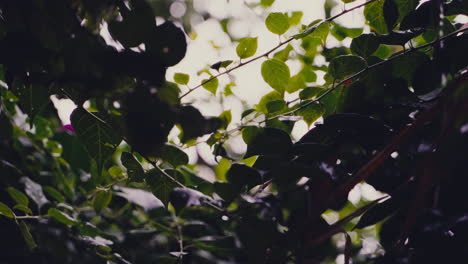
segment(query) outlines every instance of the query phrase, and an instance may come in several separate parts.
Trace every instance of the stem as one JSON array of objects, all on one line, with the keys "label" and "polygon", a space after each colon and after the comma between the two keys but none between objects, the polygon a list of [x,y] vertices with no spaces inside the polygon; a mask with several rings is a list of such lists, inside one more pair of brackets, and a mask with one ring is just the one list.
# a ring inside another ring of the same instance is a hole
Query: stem
[{"label": "stem", "polygon": [[[157,163],[151,160],[147,157],[142,155],[142,157],[148,161],[157,171],[167,178],[180,187],[185,188],[186,188],[186,186],[177,180],[167,173],[156,164]],[[140,154],[141,156],[141,153]]]},{"label": "stem", "polygon": [[41,219],[45,217],[43,216],[37,215],[39,216],[15,216],[15,219]]},{"label": "stem", "polygon": [[[190,89],[185,93],[178,98],[181,99],[189,94],[195,90],[201,87],[205,84],[221,76],[229,73],[245,65],[255,61],[263,57],[266,57],[273,52],[279,48],[295,39],[295,37],[293,36],[281,42],[276,46],[266,52],[255,57],[247,61],[239,63],[238,65],[232,68],[226,70],[211,77],[205,81],[198,85]],[[323,23],[328,23],[341,16],[350,12],[354,10],[362,7],[373,2],[377,1],[379,0],[369,0],[369,1],[344,11],[336,15],[326,19],[319,23],[306,30],[302,33],[298,34],[305,34],[305,36],[313,32],[313,30]]]}]

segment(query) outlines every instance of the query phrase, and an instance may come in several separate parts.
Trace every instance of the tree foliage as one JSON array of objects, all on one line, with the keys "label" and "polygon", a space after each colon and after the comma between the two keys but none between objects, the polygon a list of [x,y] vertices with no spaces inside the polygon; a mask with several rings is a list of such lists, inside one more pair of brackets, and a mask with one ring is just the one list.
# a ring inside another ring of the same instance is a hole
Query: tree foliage
[{"label": "tree foliage", "polygon": [[[171,18],[167,10],[172,1],[120,0],[24,0],[0,2],[0,215],[1,245],[0,262],[15,263],[107,263],[333,263],[340,255],[346,263],[419,263],[454,263],[466,258],[468,242],[468,199],[464,192],[468,174],[468,121],[467,26],[456,22],[456,15],[468,15],[466,0],[430,1],[372,0],[356,5],[327,0],[323,7],[327,18],[303,25],[301,11],[287,13],[269,12],[274,0],[260,1],[248,7],[262,10],[266,28],[279,38],[279,43],[263,53],[258,52],[259,36],[235,39],[225,27],[231,18],[219,22],[236,46],[237,58],[216,62],[199,72],[210,75],[197,86],[186,88],[193,76],[178,72],[166,79],[166,70],[184,59],[190,25],[185,18]],[[203,87],[216,101],[234,97],[235,82],[225,85],[217,79],[255,61],[262,61],[258,74],[272,90],[253,106],[246,105],[240,120],[227,108],[218,116],[205,116],[183,97]],[[216,165],[209,165],[216,176],[215,181],[203,176],[184,150],[197,144],[205,144],[211,148]],[[50,96],[72,100],[76,105],[69,124],[62,124]],[[335,21],[341,16],[362,11],[367,23],[363,28],[349,28]],[[381,198],[349,202],[350,191],[366,187],[381,192]],[[310,129],[299,140],[292,137],[293,127],[304,120]],[[245,153],[236,153],[229,142],[240,136],[247,146]],[[99,33],[107,28],[114,44]],[[300,66],[298,71],[290,69],[292,62]],[[366,244],[367,239],[374,241],[373,249]],[[189,6],[188,16],[195,13]]]}]

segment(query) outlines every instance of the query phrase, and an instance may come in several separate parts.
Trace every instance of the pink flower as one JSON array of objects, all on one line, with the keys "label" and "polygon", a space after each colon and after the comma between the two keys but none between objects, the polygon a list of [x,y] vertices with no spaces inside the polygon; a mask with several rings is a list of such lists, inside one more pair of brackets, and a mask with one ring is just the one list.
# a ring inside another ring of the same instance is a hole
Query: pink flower
[{"label": "pink flower", "polygon": [[63,126],[61,126],[63,127],[58,130],[61,132],[65,131],[68,132],[70,134],[75,134],[75,130],[73,128],[71,124],[67,124]]}]

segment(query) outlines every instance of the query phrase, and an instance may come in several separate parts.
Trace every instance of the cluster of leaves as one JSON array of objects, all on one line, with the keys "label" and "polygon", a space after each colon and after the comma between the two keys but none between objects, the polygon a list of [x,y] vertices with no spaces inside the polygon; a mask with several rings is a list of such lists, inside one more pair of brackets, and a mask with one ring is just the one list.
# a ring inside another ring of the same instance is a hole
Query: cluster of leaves
[{"label": "cluster of leaves", "polygon": [[[328,0],[324,7],[328,18],[301,25],[302,13],[270,13],[265,16],[265,27],[283,40],[269,51],[257,55],[258,37],[238,39],[237,59],[221,61],[202,71],[211,76],[181,95],[181,88],[190,82],[190,75],[176,72],[173,83],[165,80],[166,69],[178,63],[185,55],[187,44],[184,31],[168,20],[156,25],[154,5],[144,0],[118,0],[98,1],[76,0],[25,0],[21,1],[0,1],[0,62],[1,66],[0,111],[0,182],[5,187],[0,193],[0,229],[4,237],[0,262],[101,263],[103,258],[112,263],[312,263],[333,262],[341,253],[348,263],[406,263],[445,263],[463,259],[468,242],[468,209],[464,189],[468,143],[468,121],[465,112],[468,106],[467,67],[468,26],[456,23],[455,16],[468,14],[467,1],[461,1],[371,0],[332,16],[330,11],[338,4]],[[219,77],[266,56],[259,72],[271,90],[253,108],[245,108],[237,127],[229,109],[216,117],[205,117],[194,106],[180,103],[183,97],[202,86],[216,98],[235,97],[229,83],[221,93]],[[215,182],[200,176],[182,148],[195,145],[203,135],[217,160]],[[352,204],[348,200],[348,193],[362,181],[387,194],[384,198]],[[61,125],[50,96],[71,99],[77,106],[71,116],[71,127]],[[371,33],[364,33],[364,28],[348,28],[335,22],[336,18],[362,9]],[[302,120],[310,126],[320,118],[324,118],[296,142],[291,135],[294,125]],[[226,142],[240,132],[248,150],[241,155],[235,154]],[[382,249],[364,255],[362,238],[370,235],[381,242]],[[98,33],[105,25],[120,48],[108,45]],[[300,70],[293,76],[288,65],[290,61],[300,62]],[[258,5],[267,10],[274,0],[262,0]],[[178,139],[167,139],[171,130],[179,130]],[[327,43],[332,37],[340,44],[333,48]],[[326,217],[332,213],[342,218],[335,222]],[[339,234],[344,234],[344,247],[339,245]],[[325,77],[322,83],[317,76],[319,72]],[[326,63],[318,64],[320,56]]]}]

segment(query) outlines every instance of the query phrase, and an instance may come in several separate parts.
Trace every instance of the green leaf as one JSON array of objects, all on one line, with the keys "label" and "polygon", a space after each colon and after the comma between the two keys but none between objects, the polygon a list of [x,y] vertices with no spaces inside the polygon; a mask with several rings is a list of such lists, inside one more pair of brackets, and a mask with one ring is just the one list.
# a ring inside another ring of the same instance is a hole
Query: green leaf
[{"label": "green leaf", "polygon": [[317,78],[317,74],[315,73],[311,67],[304,67],[300,72],[300,73],[304,78],[305,82],[309,83],[310,82],[316,82]]},{"label": "green leaf", "polygon": [[395,78],[402,78],[406,80],[411,83],[414,73],[419,67],[419,66],[428,61],[429,61],[429,57],[425,53],[419,52],[413,52],[411,53],[396,59],[392,63],[392,72]]},{"label": "green leaf", "polygon": [[121,141],[121,137],[116,135],[115,130],[103,121],[99,119],[94,115],[81,108],[76,108],[71,115],[71,119],[72,125],[79,139],[93,160],[95,160],[97,166],[98,174],[101,175],[104,162],[110,158],[115,148]]},{"label": "green leaf", "polygon": [[264,80],[274,89],[282,94],[284,91],[289,81],[290,77],[290,72],[289,68],[283,61],[276,59],[271,59],[262,63],[261,69],[261,73]]},{"label": "green leaf", "polygon": [[99,213],[109,205],[112,199],[112,192],[110,191],[99,191],[95,196],[93,200],[93,207],[97,213]]},{"label": "green leaf", "polygon": [[325,89],[318,87],[306,87],[299,93],[299,97],[301,100],[305,100],[313,98],[325,91]]},{"label": "green leaf", "polygon": [[313,103],[297,111],[296,114],[303,117],[305,122],[309,125],[309,126],[324,114],[325,112],[324,108],[321,105],[317,103]]},{"label": "green leaf", "polygon": [[28,207],[22,204],[18,204],[14,206],[13,209],[19,210],[25,212],[23,213],[32,214],[32,210]]},{"label": "green leaf", "polygon": [[226,60],[224,61],[219,61],[210,66],[211,69],[214,69],[218,71],[221,68],[225,68],[229,66],[233,61],[231,60]]},{"label": "green leaf", "polygon": [[288,152],[292,144],[290,136],[284,131],[279,129],[273,128],[261,128],[249,127],[249,129],[243,129],[243,137],[244,141],[248,144],[247,151],[245,157],[249,157],[255,155],[270,155],[275,153],[280,155]]},{"label": "green leaf", "polygon": [[8,187],[7,190],[10,196],[19,204],[23,205],[27,207],[29,203],[29,200],[27,196],[22,192],[12,187]]},{"label": "green leaf", "polygon": [[14,212],[5,204],[1,202],[0,203],[0,214],[5,216],[9,218],[14,218],[15,216]]},{"label": "green leaf", "polygon": [[221,113],[219,117],[223,124],[222,123],[222,128],[226,129],[231,122],[232,120],[232,115],[231,110],[226,110]]},{"label": "green leaf", "polygon": [[58,191],[52,187],[50,186],[46,186],[43,188],[46,193],[53,198],[59,202],[64,203],[66,200],[64,196]]},{"label": "green leaf", "polygon": [[275,53],[273,56],[274,58],[284,61],[288,60],[289,54],[293,49],[293,48],[289,43],[285,48],[280,51]]},{"label": "green leaf", "polygon": [[276,100],[283,100],[283,96],[281,94],[276,91],[273,91],[263,96],[258,104],[255,106],[258,112],[265,113],[265,114],[269,112],[268,111],[267,106],[269,102]]},{"label": "green leaf", "polygon": [[77,220],[65,213],[56,209],[57,208],[50,208],[48,211],[48,216],[49,216],[64,224],[71,226],[74,226],[78,224],[79,223]]},{"label": "green leaf", "polygon": [[369,24],[374,30],[380,34],[384,34],[387,33],[387,26],[385,21],[383,8],[384,2],[385,1],[376,1],[366,5],[364,9],[364,15]]},{"label": "green leaf", "polygon": [[398,21],[399,22],[412,11],[416,8],[420,1],[418,0],[394,0],[394,1],[398,7],[399,18]]},{"label": "green leaf", "polygon": [[168,103],[173,105],[177,105],[180,104],[180,100],[179,95],[180,91],[179,86],[175,83],[167,81],[162,86],[158,88],[157,94],[159,98]]},{"label": "green leaf", "polygon": [[19,221],[18,224],[23,237],[27,245],[30,249],[33,249],[37,247],[37,245],[34,240],[34,239],[31,234],[27,225],[24,221]]},{"label": "green leaf", "polygon": [[361,229],[375,224],[394,214],[398,210],[401,205],[402,201],[398,201],[399,199],[390,198],[382,202],[377,204],[364,213],[354,228],[355,229]]},{"label": "green leaf", "polygon": [[230,168],[226,175],[226,179],[236,187],[241,187],[245,186],[250,189],[257,185],[262,183],[261,176],[259,172],[255,169],[243,164],[233,164]]},{"label": "green leaf", "polygon": [[144,179],[144,171],[141,165],[134,157],[131,153],[127,152],[123,152],[121,156],[121,161],[124,167],[126,167],[128,176],[131,181],[138,182],[142,182]]},{"label": "green leaf", "polygon": [[366,68],[366,61],[362,57],[351,55],[343,55],[333,58],[329,65],[329,70],[328,74],[337,80],[340,80],[352,75]]},{"label": "green leaf", "polygon": [[184,151],[173,145],[165,144],[159,150],[156,155],[163,160],[169,162],[172,166],[176,167],[187,164],[189,160],[188,156]]},{"label": "green leaf", "polygon": [[293,93],[306,87],[305,78],[301,73],[298,73],[298,74],[291,77],[286,88],[286,92],[291,93]]},{"label": "green leaf", "polygon": [[261,0],[260,3],[262,6],[267,7],[271,6],[275,1],[276,0]]},{"label": "green leaf", "polygon": [[322,44],[324,45],[330,31],[330,27],[329,23],[322,23],[318,25],[316,29],[312,32],[310,34],[308,37],[313,38],[320,39]]},{"label": "green leaf", "polygon": [[286,108],[286,102],[283,100],[275,100],[268,102],[267,106],[268,112],[269,113],[275,113],[280,111]]},{"label": "green leaf", "polygon": [[202,81],[203,85],[202,85],[203,87],[214,95],[215,95],[219,84],[219,82],[217,78],[215,78],[209,81],[208,80],[210,79],[203,79]]},{"label": "green leaf", "polygon": [[156,197],[161,200],[161,202],[165,205],[166,209],[170,198],[170,193],[173,189],[177,187],[177,185],[172,181],[163,175],[156,169],[152,169],[147,172],[145,176],[147,184],[150,186],[151,190]]},{"label": "green leaf", "polygon": [[190,79],[190,76],[188,74],[180,73],[175,73],[173,77],[174,81],[179,84],[183,85],[187,85]]},{"label": "green leaf", "polygon": [[379,43],[376,36],[373,34],[363,34],[358,37],[353,39],[350,47],[353,54],[366,58],[373,54],[378,48],[379,47]]},{"label": "green leaf", "polygon": [[258,38],[256,37],[254,38],[248,37],[240,40],[239,43],[236,48],[237,55],[242,59],[250,57],[254,55],[257,50],[258,42]]},{"label": "green leaf", "polygon": [[269,31],[275,34],[281,35],[285,33],[289,28],[290,27],[289,22],[288,16],[286,14],[282,13],[278,13],[274,12],[276,13],[270,13],[267,17],[265,23]]},{"label": "green leaf", "polygon": [[113,178],[115,179],[120,178],[123,176],[123,169],[120,167],[115,165],[111,167],[108,170],[109,175]]},{"label": "green leaf", "polygon": [[289,24],[290,26],[294,26],[300,24],[303,16],[303,12],[299,11],[293,11],[289,17],[288,15],[289,20]]},{"label": "green leaf", "polygon": [[331,32],[330,32],[337,40],[341,41],[345,39],[347,37],[351,38],[355,38],[362,34],[363,30],[363,28],[347,28],[340,25],[336,23],[333,23],[333,27],[331,28]]},{"label": "green leaf", "polygon": [[399,16],[398,11],[399,13],[398,7],[394,0],[385,0],[383,7],[384,18],[385,20],[388,32],[392,31],[395,27]]}]

